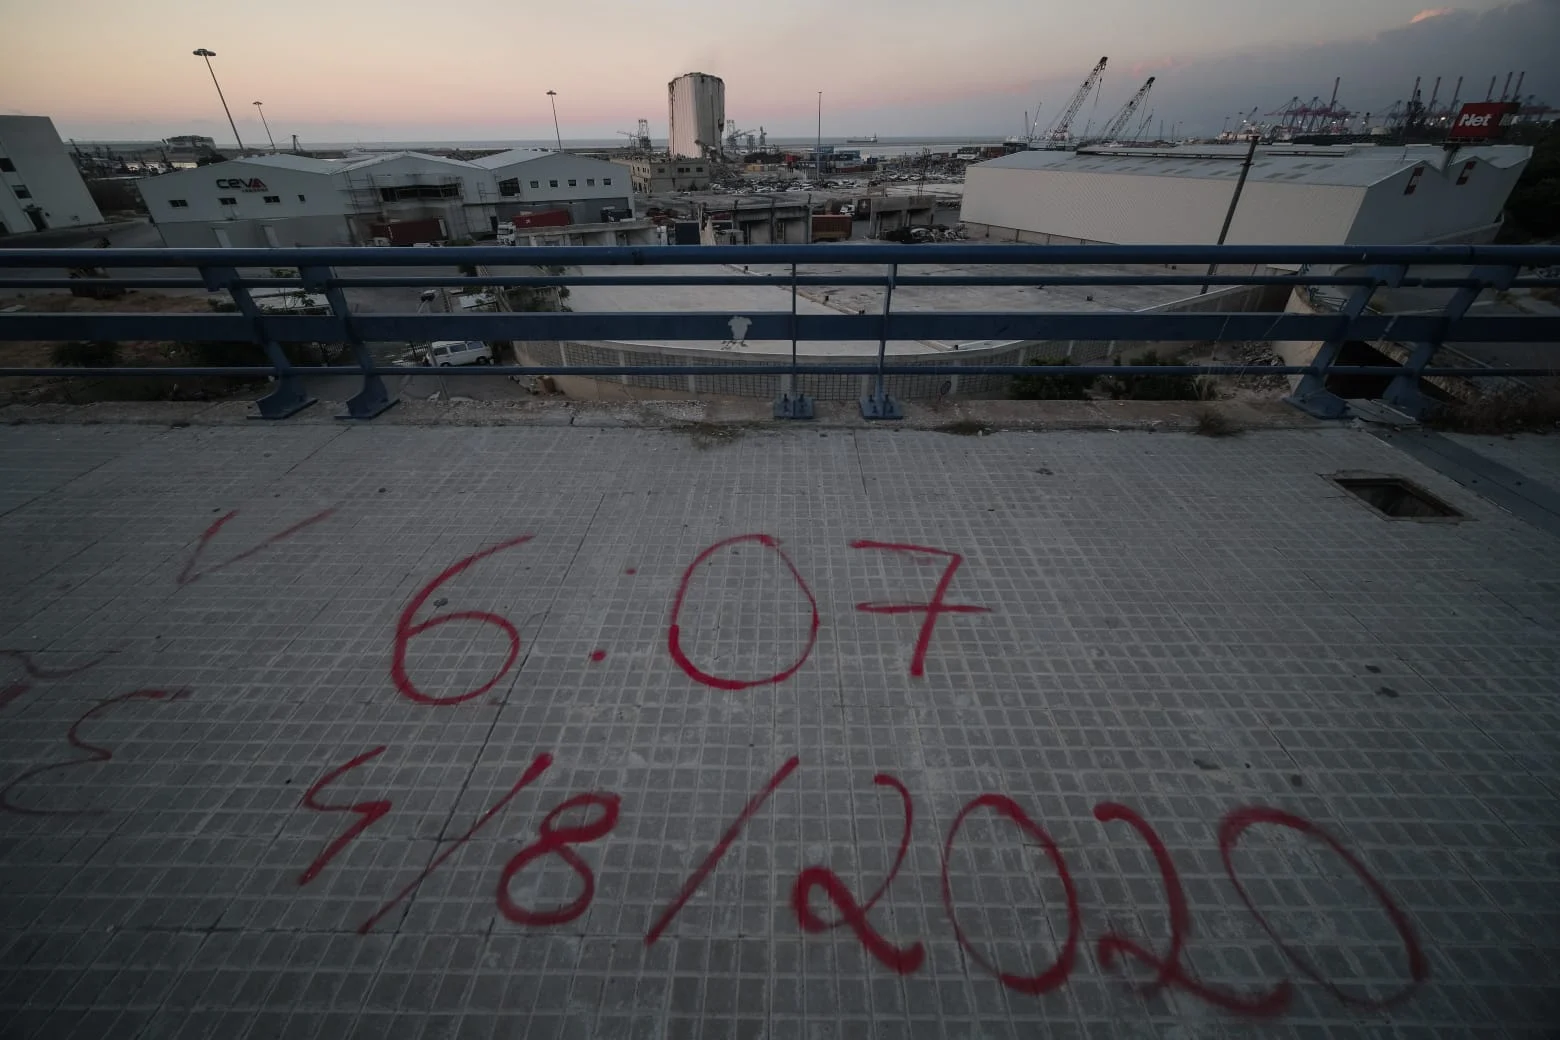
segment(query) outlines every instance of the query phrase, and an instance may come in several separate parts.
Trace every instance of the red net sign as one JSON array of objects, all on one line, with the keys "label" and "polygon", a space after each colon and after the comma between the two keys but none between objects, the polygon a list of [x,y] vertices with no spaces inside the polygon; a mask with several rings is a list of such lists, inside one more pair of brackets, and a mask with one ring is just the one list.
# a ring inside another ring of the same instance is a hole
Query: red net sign
[{"label": "red net sign", "polygon": [[1513,102],[1472,102],[1463,104],[1448,134],[1449,139],[1466,140],[1494,140],[1502,137],[1517,115],[1520,106]]}]

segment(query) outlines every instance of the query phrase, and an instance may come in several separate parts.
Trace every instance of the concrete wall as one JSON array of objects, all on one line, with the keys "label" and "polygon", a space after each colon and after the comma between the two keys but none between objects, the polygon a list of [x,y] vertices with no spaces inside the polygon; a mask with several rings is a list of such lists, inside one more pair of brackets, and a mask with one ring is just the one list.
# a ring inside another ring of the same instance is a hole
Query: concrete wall
[{"label": "concrete wall", "polygon": [[516,231],[516,246],[607,246],[656,245],[663,244],[655,226],[647,222],[589,223],[559,228],[525,229]]},{"label": "concrete wall", "polygon": [[[1129,244],[1212,244],[1216,241],[1234,189],[1234,179],[1145,176],[1050,169],[1024,169],[976,165],[968,169],[961,218],[969,224],[1097,242]],[[1247,183],[1228,238],[1229,243],[1337,244],[1345,242],[1366,192],[1363,188],[1252,181]]]},{"label": "concrete wall", "polygon": [[[9,233],[21,233],[38,230],[28,211],[35,210],[47,228],[83,226],[101,223],[103,219],[50,119],[42,116],[0,116],[0,156],[9,159],[16,170],[0,173],[0,222]],[[19,197],[18,189],[30,194],[30,198]]]},{"label": "concrete wall", "polygon": [[[550,341],[514,344],[525,365],[683,365],[696,366],[782,364],[789,361],[789,354],[744,354],[688,348],[635,346],[624,344]],[[639,399],[722,396],[772,398],[790,385],[788,376],[732,375],[569,377],[558,382],[568,395],[590,399],[632,398]],[[1196,348],[1198,343],[1090,341],[1023,341],[964,351],[956,350],[936,354],[892,355],[890,361],[953,365],[1022,365],[1036,358],[1066,358],[1077,364],[1104,363],[1117,356],[1134,357],[1151,349],[1163,356],[1174,356]],[[948,376],[889,376],[886,381],[890,394],[903,399],[936,398],[944,382],[952,382],[950,392],[965,397],[1005,397],[1011,376],[973,374]],[[1148,309],[1155,312],[1277,310],[1283,303],[1288,287],[1238,286]],[[797,382],[800,390],[820,400],[849,401],[871,391],[871,376],[802,375]],[[807,358],[826,363],[853,363],[871,356],[871,344],[862,344],[862,354],[852,357]]]},{"label": "concrete wall", "polygon": [[[340,214],[318,216],[255,220],[160,223],[158,228],[165,245],[172,248],[216,248],[220,247],[251,248],[306,246],[343,246],[355,244],[347,218]],[[270,241],[264,230],[271,227],[276,242]],[[228,238],[224,243],[218,235],[219,230]]]}]

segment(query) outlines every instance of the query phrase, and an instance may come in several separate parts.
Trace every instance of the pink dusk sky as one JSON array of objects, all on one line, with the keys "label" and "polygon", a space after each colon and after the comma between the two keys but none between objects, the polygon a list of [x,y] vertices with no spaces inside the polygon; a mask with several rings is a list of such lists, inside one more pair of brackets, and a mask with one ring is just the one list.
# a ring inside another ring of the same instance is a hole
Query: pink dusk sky
[{"label": "pink dusk sky", "polygon": [[[155,139],[185,132],[232,138],[196,47],[207,47],[241,135],[262,138],[252,101],[261,100],[278,140],[431,140],[551,138],[552,124],[545,91],[556,90],[564,138],[606,138],[646,117],[656,138],[665,136],[667,80],[685,71],[706,71],[726,79],[728,114],[745,128],[763,125],[773,134],[811,134],[818,90],[825,93],[825,134],[987,134],[1018,130],[1024,109],[1042,98],[1054,106],[1102,54],[1112,57],[1102,101],[1117,106],[1149,74],[1158,74],[1161,114],[1190,121],[1330,91],[1332,75],[1346,76],[1346,95],[1359,109],[1362,92],[1402,97],[1416,72],[1392,70],[1390,83],[1370,59],[1340,49],[1337,71],[1318,58],[1336,41],[1357,47],[1398,31],[1429,47],[1422,74],[1483,80],[1508,69],[1486,67],[1505,52],[1497,40],[1488,55],[1460,55],[1458,37],[1520,8],[1530,22],[1500,30],[1524,38],[1557,24],[1560,0],[1459,0],[1455,7],[1435,7],[1421,0],[963,0],[783,0],[665,0],[661,2],[472,0],[446,5],[419,0],[265,0],[251,4],[207,0],[51,0],[10,6],[0,47],[0,111],[51,115],[63,136],[90,139]],[[1528,67],[1529,85],[1549,89],[1544,69]],[[1460,32],[1437,31],[1437,23],[1462,25]],[[1560,52],[1558,28],[1549,54]]]}]

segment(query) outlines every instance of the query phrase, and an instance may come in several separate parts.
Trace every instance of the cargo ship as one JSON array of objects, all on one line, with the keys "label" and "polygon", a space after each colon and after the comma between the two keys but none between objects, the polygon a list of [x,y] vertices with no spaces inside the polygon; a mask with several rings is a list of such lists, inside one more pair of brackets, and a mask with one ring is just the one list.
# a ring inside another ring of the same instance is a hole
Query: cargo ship
[{"label": "cargo ship", "polygon": [[874,144],[878,143],[878,137],[875,133],[866,137],[847,137],[844,143],[851,144]]}]

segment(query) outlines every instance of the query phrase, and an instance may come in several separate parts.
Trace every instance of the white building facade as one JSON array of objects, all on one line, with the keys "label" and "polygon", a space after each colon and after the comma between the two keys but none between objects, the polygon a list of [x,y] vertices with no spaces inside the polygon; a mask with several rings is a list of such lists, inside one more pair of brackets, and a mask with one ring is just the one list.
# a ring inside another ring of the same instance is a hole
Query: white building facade
[{"label": "white building facade", "polygon": [[516,214],[565,207],[576,224],[634,216],[631,173],[627,166],[540,149],[501,153],[472,162],[410,152],[390,153],[352,160],[334,161],[284,154],[252,156],[142,179],[136,184],[166,245],[173,247],[276,247],[372,244],[390,222],[442,221],[442,241],[489,236]]},{"label": "white building facade", "polygon": [[[1229,244],[1401,244],[1491,241],[1500,225],[1504,204],[1532,153],[1530,148],[1494,145],[1448,150],[1426,146],[1259,147],[1226,240]],[[1246,147],[1201,146],[1176,149],[1116,149],[1018,152],[968,169],[961,218],[972,236],[1031,243],[1215,244],[1238,182]]]},{"label": "white building facade", "polygon": [[0,234],[17,234],[54,228],[79,227],[102,223],[103,218],[49,117],[0,115]]},{"label": "white building facade", "polygon": [[694,71],[674,79],[668,85],[669,107],[669,155],[674,158],[700,159],[720,154],[726,120],[725,109],[725,87],[722,78]]}]

